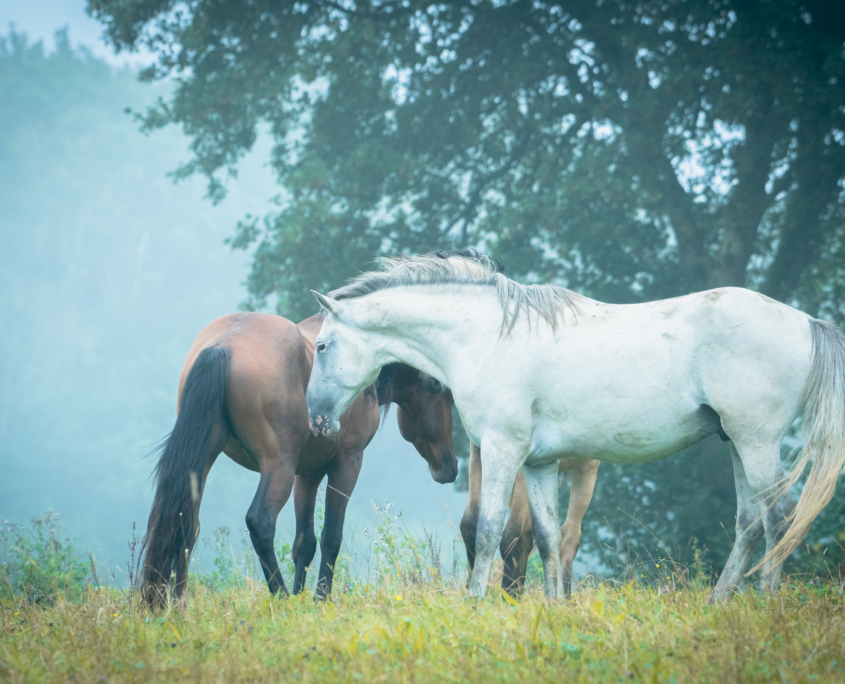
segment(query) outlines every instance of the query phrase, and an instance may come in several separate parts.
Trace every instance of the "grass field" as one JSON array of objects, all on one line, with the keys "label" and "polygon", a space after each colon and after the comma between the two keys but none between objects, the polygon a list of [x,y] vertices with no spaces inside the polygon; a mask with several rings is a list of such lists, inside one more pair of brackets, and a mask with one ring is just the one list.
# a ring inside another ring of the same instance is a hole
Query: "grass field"
[{"label": "grass field", "polygon": [[242,574],[232,577],[232,568],[192,581],[186,607],[153,614],[140,605],[136,593],[80,580],[81,567],[63,564],[60,543],[49,545],[53,536],[41,530],[30,537],[29,565],[20,564],[21,534],[6,549],[19,565],[6,565],[0,601],[0,682],[542,682],[765,682],[845,682],[845,595],[841,581],[790,578],[777,595],[762,597],[749,590],[726,605],[707,606],[708,587],[676,569],[661,568],[661,579],[618,581],[586,578],[568,602],[544,602],[535,583],[520,602],[506,601],[497,589],[481,602],[467,600],[459,575],[448,577],[414,559],[414,540],[392,541],[381,548],[397,552],[384,557],[372,584],[341,572],[332,603],[315,603],[309,595],[279,600],[269,597],[264,584]]},{"label": "grass field", "polygon": [[569,602],[548,604],[535,593],[513,606],[495,595],[477,604],[466,600],[462,590],[408,585],[397,583],[390,587],[359,587],[324,604],[315,604],[308,595],[276,602],[258,582],[221,592],[196,586],[184,611],[152,615],[113,590],[93,590],[79,603],[59,601],[52,605],[4,605],[0,611],[0,680],[11,682],[265,682],[469,682],[583,681],[740,682],[842,682],[845,678],[845,599],[840,588],[812,585],[786,587],[777,597],[740,596],[727,606],[706,606],[706,591],[698,588],[664,592],[631,584],[617,588],[602,586],[583,588]]}]

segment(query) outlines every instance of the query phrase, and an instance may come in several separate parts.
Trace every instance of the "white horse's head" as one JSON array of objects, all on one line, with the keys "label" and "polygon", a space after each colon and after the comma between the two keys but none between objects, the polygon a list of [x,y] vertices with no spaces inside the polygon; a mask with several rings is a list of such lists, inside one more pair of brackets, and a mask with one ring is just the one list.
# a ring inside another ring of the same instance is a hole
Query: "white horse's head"
[{"label": "white horse's head", "polygon": [[340,430],[340,418],[357,396],[377,379],[380,368],[383,364],[361,330],[350,321],[345,320],[349,315],[350,302],[338,301],[316,292],[312,292],[326,313],[320,333],[315,342],[315,355],[306,395],[310,431],[316,436],[329,436]]}]

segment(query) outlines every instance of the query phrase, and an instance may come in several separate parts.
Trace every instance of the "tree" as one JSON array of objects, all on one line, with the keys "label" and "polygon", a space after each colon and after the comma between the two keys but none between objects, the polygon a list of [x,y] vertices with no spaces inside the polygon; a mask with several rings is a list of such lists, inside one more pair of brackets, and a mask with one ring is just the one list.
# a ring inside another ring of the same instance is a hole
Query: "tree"
[{"label": "tree", "polygon": [[160,57],[145,79],[179,78],[173,97],[146,112],[146,128],[179,123],[193,140],[194,157],[177,174],[205,173],[213,199],[223,195],[221,170],[233,172],[240,156],[254,143],[259,123],[268,123],[276,144],[272,164],[289,196],[277,214],[241,223],[235,245],[259,244],[249,285],[256,306],[276,292],[283,310],[310,311],[305,284],[335,284],[380,252],[415,251],[476,242],[506,260],[513,274],[539,281],[559,280],[588,294],[621,301],[665,296],[718,285],[752,285],[776,298],[843,311],[814,293],[841,287],[841,272],[829,262],[841,250],[845,59],[845,17],[834,2],[680,0],[627,3],[585,0],[559,5],[528,2],[296,2],[196,0],[183,8],[168,0],[89,0],[89,11],[106,24],[108,37],[119,50],[145,46]]},{"label": "tree", "polygon": [[[233,243],[237,248],[257,244],[246,307],[262,307],[276,294],[278,311],[301,316],[313,309],[308,289],[335,287],[378,254],[476,244],[505,262],[512,275],[531,282],[556,282],[615,303],[666,297],[715,286],[746,285],[815,313],[844,320],[845,160],[845,13],[831,0],[573,0],[567,3],[449,0],[436,4],[407,0],[351,0],[303,2],[198,0],[182,5],[169,0],[88,0],[89,12],[103,22],[116,49],[148,48],[159,57],[144,79],[177,78],[174,93],[142,116],[146,130],[178,123],[192,140],[193,157],[176,175],[206,174],[211,198],[223,196],[225,177],[254,142],[260,125],[268,126],[275,143],[272,163],[285,193],[275,214],[240,222]],[[664,493],[671,483],[655,480]],[[716,479],[724,480],[726,458]]]}]

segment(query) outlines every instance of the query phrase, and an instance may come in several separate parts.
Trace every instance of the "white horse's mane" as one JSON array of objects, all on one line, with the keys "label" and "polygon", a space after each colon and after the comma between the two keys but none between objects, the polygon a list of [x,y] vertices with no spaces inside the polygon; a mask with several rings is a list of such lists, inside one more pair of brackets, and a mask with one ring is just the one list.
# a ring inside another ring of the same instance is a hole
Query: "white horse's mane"
[{"label": "white horse's mane", "polygon": [[516,282],[506,276],[497,262],[485,255],[463,252],[441,253],[412,256],[385,257],[375,260],[380,270],[363,273],[344,286],[330,293],[331,297],[337,300],[358,298],[387,289],[411,286],[480,286],[495,287],[504,313],[502,331],[506,334],[512,330],[522,312],[534,312],[556,330],[560,319],[566,310],[574,314],[578,312],[576,301],[578,295],[562,287],[554,285],[524,285]]}]

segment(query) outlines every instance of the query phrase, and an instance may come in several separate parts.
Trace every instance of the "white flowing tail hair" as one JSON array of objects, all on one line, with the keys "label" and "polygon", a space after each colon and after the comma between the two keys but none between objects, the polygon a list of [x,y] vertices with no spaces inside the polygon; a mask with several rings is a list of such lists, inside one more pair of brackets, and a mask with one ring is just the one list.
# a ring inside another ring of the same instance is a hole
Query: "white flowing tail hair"
[{"label": "white flowing tail hair", "polygon": [[838,477],[845,466],[845,337],[834,324],[810,318],[813,344],[813,358],[811,371],[806,390],[806,404],[804,422],[804,430],[808,441],[789,476],[780,487],[776,498],[789,494],[789,489],[795,485],[811,460],[813,464],[797,505],[789,519],[789,526],[781,540],[749,573],[757,570],[765,564],[777,565],[783,562],[799,545],[815,518],[833,497]]}]

